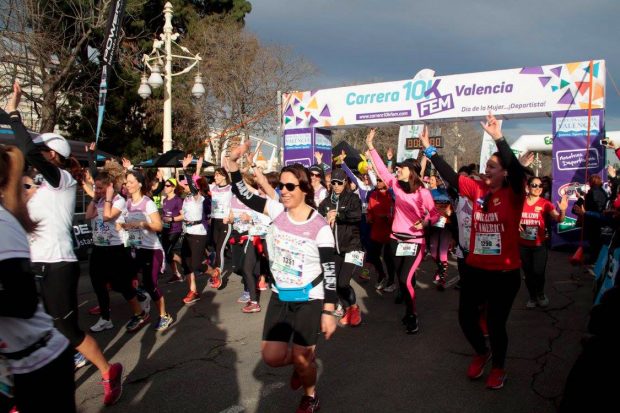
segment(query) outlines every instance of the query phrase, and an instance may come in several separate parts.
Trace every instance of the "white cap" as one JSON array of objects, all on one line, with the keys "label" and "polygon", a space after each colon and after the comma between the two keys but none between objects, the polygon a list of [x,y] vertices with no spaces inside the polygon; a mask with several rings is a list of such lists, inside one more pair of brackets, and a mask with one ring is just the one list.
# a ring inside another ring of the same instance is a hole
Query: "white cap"
[{"label": "white cap", "polygon": [[43,145],[52,150],[56,152],[66,158],[70,156],[71,152],[70,146],[66,139],[60,135],[55,133],[44,133],[34,138],[33,142],[38,145]]}]

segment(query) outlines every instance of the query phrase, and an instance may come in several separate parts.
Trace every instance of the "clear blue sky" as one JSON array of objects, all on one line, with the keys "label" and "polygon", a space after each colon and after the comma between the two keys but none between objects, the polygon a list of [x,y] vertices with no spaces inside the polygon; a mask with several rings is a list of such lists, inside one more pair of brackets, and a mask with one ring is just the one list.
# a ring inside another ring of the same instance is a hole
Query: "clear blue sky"
[{"label": "clear blue sky", "polygon": [[[499,5],[497,1],[485,0],[458,1],[454,0],[415,1],[403,0],[252,0],[253,10],[246,18],[246,27],[265,43],[276,43],[290,47],[294,53],[307,59],[319,69],[319,75],[299,85],[302,90],[321,89],[351,84],[401,80],[413,77],[422,67],[434,69],[437,75],[445,75],[564,63],[594,59],[606,59],[607,69],[606,130],[620,130],[620,98],[609,76],[620,83],[620,35],[617,26],[620,0],[523,0]],[[551,133],[551,118],[511,120],[505,124],[506,133],[510,135]]]}]

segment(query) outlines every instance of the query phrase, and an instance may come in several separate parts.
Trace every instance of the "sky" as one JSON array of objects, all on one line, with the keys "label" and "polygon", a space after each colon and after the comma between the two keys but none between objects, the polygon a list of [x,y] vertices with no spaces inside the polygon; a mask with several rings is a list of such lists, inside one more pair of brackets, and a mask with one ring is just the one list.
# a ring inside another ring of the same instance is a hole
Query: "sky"
[{"label": "sky", "polygon": [[[606,59],[607,76],[606,87],[606,131],[620,130],[620,96],[611,79],[620,84],[620,33],[617,22],[620,11],[620,0],[524,0],[504,3],[488,0],[440,0],[426,1],[402,0],[252,0],[252,11],[246,18],[246,28],[258,36],[263,43],[284,45],[316,66],[319,74],[299,84],[300,90],[322,89],[364,83],[374,83],[409,79],[424,67],[435,70],[436,76],[558,64],[595,59]],[[504,122],[504,132],[511,135],[551,133],[551,118],[514,119]]]}]

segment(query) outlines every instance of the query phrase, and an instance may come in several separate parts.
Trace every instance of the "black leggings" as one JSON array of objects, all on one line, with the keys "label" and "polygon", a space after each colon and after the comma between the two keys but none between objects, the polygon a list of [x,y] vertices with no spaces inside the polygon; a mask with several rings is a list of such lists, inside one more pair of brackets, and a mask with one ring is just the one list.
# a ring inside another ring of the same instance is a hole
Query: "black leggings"
[{"label": "black leggings", "polygon": [[51,404],[54,411],[70,413],[76,412],[75,397],[74,365],[73,358],[74,350],[68,346],[58,357],[46,365],[30,373],[14,375],[14,398],[10,399],[0,394],[0,413],[8,413],[14,404],[20,413],[38,413],[50,410]]},{"label": "black leggings", "polygon": [[491,271],[465,266],[465,270],[461,275],[461,283],[459,309],[459,323],[466,338],[479,356],[489,351],[486,346],[485,339],[479,323],[480,315],[480,306],[486,303],[487,307],[487,322],[490,345],[493,356],[493,367],[503,368],[507,352],[508,338],[506,327],[507,320],[514,300],[520,287],[521,278],[519,269],[504,271]]},{"label": "black leggings", "polygon": [[136,295],[136,291],[132,284],[134,274],[132,270],[132,263],[129,251],[122,245],[116,246],[93,246],[89,264],[89,272],[92,285],[96,295],[101,312],[101,319],[110,320],[110,299],[107,284],[110,283],[113,290],[122,294],[126,301],[133,299]]},{"label": "black leggings", "polygon": [[409,256],[396,256],[396,254],[399,242],[392,239],[390,244],[391,246],[391,252],[394,257],[395,270],[398,275],[400,290],[403,297],[406,308],[406,315],[408,316],[416,314],[415,284],[415,273],[424,255],[425,244],[418,244],[414,254]]},{"label": "black leggings", "polygon": [[171,233],[165,230],[161,234],[161,243],[164,250],[165,258],[166,263],[170,264],[173,262],[174,252],[179,239],[182,233],[180,232]]},{"label": "black leggings", "polygon": [[197,274],[202,272],[203,268],[203,262],[205,255],[205,248],[207,240],[207,235],[203,235],[185,234],[183,238],[181,253],[183,268],[185,274],[188,275],[192,273]]},{"label": "black leggings", "polygon": [[72,347],[78,347],[83,341],[85,337],[85,333],[79,328],[78,319],[77,291],[80,272],[79,262],[59,262],[57,263],[33,263],[33,271],[40,282],[40,290],[43,303],[47,313],[53,318],[54,326],[69,340]]},{"label": "black leggings", "polygon": [[532,247],[524,246],[520,246],[520,251],[522,267],[525,277],[525,283],[529,293],[530,299],[535,300],[544,296],[545,276],[548,253],[545,245]]},{"label": "black leggings", "polygon": [[344,253],[340,254],[335,253],[334,256],[337,279],[337,293],[339,298],[342,302],[344,307],[348,308],[356,303],[356,296],[353,288],[351,287],[350,282],[357,269],[360,268],[354,264],[345,262]]},{"label": "black leggings", "polygon": [[212,266],[215,268],[219,268],[223,272],[224,255],[226,246],[230,237],[232,230],[230,224],[224,224],[223,220],[214,218],[212,221],[212,226],[211,228],[213,235],[216,248],[216,253],[215,264]]},{"label": "black leggings", "polygon": [[[378,280],[387,279],[387,285],[391,285],[394,281],[395,269],[391,248],[389,243],[382,243],[372,240],[370,242],[370,247],[368,251],[368,260],[375,268],[378,273]],[[381,261],[381,253],[383,256],[383,261],[387,269],[387,275],[384,269],[383,264]]]}]

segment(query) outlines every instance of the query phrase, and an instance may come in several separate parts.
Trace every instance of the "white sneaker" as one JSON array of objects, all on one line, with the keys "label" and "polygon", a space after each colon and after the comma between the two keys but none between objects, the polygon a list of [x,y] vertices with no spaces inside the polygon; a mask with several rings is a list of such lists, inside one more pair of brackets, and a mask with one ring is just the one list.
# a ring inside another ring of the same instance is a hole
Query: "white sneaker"
[{"label": "white sneaker", "polygon": [[[143,293],[145,294],[139,294],[138,297],[138,301],[142,309],[146,314],[150,313],[151,305],[151,298],[149,294],[147,293]],[[140,297],[141,299],[143,296],[144,300],[140,302]]]},{"label": "white sneaker", "polygon": [[345,312],[344,313],[344,309],[341,304],[338,304],[335,311],[334,310],[334,315],[336,315],[338,317],[343,317]]},{"label": "white sneaker", "polygon": [[398,286],[397,288],[396,282],[393,283],[387,286],[383,289],[384,292],[391,293],[397,290]]},{"label": "white sneaker", "polygon": [[90,331],[93,332],[100,332],[106,330],[111,329],[114,327],[112,321],[110,320],[106,320],[102,318],[99,318],[99,319],[94,325],[90,327]]},{"label": "white sneaker", "polygon": [[375,285],[375,289],[379,291],[384,289],[385,288],[386,280],[387,279],[383,279],[383,280]]}]

